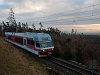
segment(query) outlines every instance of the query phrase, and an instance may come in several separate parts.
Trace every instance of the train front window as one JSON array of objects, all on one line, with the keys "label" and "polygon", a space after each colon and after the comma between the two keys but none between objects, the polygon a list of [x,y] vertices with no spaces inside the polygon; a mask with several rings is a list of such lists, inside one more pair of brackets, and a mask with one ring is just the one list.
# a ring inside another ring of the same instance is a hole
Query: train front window
[{"label": "train front window", "polygon": [[52,40],[51,42],[47,42],[47,45],[50,47],[54,46],[53,45]]},{"label": "train front window", "polygon": [[40,45],[38,41],[36,41],[36,47],[40,48]]},{"label": "train front window", "polygon": [[41,47],[43,48],[47,47],[47,43],[45,42],[40,42]]},{"label": "train front window", "polygon": [[49,42],[43,41],[44,42],[40,42],[41,48],[52,47],[53,45],[53,44],[50,40]]}]

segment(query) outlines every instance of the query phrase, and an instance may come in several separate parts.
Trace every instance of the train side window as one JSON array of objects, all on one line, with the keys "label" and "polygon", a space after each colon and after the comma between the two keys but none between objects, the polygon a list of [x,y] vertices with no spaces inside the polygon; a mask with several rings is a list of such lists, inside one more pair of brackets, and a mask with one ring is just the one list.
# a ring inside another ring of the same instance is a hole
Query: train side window
[{"label": "train side window", "polygon": [[12,36],[10,35],[8,35],[8,39],[11,40],[12,40]]},{"label": "train side window", "polygon": [[8,39],[8,35],[6,35],[6,39]]},{"label": "train side window", "polygon": [[39,47],[40,49],[40,45],[37,41],[36,43],[36,47]]},{"label": "train side window", "polygon": [[34,41],[32,40],[27,40],[27,44],[34,45]]},{"label": "train side window", "polygon": [[34,41],[32,39],[31,41],[31,45],[34,45]]},{"label": "train side window", "polygon": [[27,44],[30,44],[30,40],[27,40]]},{"label": "train side window", "polygon": [[23,44],[23,38],[21,38],[15,37],[15,42],[20,43],[18,44]]}]

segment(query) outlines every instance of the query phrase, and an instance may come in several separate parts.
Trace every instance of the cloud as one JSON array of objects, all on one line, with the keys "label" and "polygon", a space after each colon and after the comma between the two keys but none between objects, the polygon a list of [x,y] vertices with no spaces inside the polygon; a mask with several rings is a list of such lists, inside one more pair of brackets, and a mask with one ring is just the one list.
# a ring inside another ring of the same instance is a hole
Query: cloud
[{"label": "cloud", "polygon": [[[12,7],[14,10],[15,14],[22,14],[30,12],[33,13],[31,12],[36,12],[36,13],[40,15],[36,17],[42,16],[54,14],[62,12],[67,12],[65,11],[71,10],[76,8],[76,4],[78,6],[80,6],[80,4],[83,4],[87,2],[87,0],[86,1],[84,0],[12,0],[14,1],[10,0],[7,0],[7,2],[4,2],[3,7],[0,8],[4,9],[2,8],[5,7],[7,9]],[[89,4],[89,1],[88,2]]]},{"label": "cloud", "polygon": [[[61,30],[64,30],[64,28],[68,27],[68,25],[70,29],[70,27],[74,27],[73,25],[91,24],[99,24],[100,22],[100,12],[99,8],[100,10],[100,5],[96,5],[95,5],[95,3],[96,4],[100,3],[100,0],[10,0],[4,1],[6,0],[0,0],[0,21],[7,21],[7,19],[6,19],[9,15],[8,16],[11,7],[12,8],[13,8],[15,15],[16,21],[19,22],[19,21],[22,22],[28,22],[30,26],[33,23],[38,26],[40,21],[41,22],[46,26],[46,27],[50,25],[54,27],[58,26]],[[65,26],[63,27],[62,25],[66,25],[66,27]],[[92,6],[93,4],[96,6],[93,6]],[[91,6],[91,7],[89,7],[87,6]],[[84,8],[86,7],[88,7],[88,8]],[[73,26],[69,26],[70,25],[71,25]],[[81,27],[80,29],[82,29]],[[83,8],[85,9],[82,9]]]},{"label": "cloud", "polygon": [[[67,33],[71,33],[71,31],[72,29],[77,30],[77,33],[81,33],[90,34],[99,34],[100,36],[100,24],[89,24],[91,25],[87,24],[89,25],[83,24],[85,25],[55,25],[54,28],[58,27],[61,31],[65,31]],[[48,28],[48,27],[47,26],[47,28]]]}]

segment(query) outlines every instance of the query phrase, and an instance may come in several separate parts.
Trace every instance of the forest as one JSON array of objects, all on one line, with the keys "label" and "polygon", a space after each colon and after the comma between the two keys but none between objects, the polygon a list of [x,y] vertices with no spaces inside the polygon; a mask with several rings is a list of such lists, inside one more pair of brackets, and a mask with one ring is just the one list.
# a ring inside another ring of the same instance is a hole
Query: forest
[{"label": "forest", "polygon": [[[4,22],[3,20],[2,24],[3,26],[1,27],[0,28],[0,36],[3,36],[4,38],[4,33],[7,32],[31,32],[38,33],[42,32],[45,33],[49,33],[51,36],[53,41],[54,47],[54,51],[52,55],[59,58],[63,59],[67,61],[74,61],[82,64],[83,65],[87,65],[85,66],[89,67],[89,62],[92,60],[96,60],[96,66],[95,70],[99,72],[100,72],[100,35],[85,35],[84,33],[78,34],[77,34],[76,30],[73,29],[69,32],[71,33],[65,33],[61,31],[57,28],[50,27],[46,29],[45,30],[41,22],[38,24],[40,24],[40,28],[38,29],[37,30],[34,24],[30,25],[33,27],[31,29],[26,21],[26,23],[21,23],[20,21],[17,25],[17,22],[14,26],[13,24],[11,25],[10,26],[9,22]],[[3,29],[1,28],[3,27]]]}]

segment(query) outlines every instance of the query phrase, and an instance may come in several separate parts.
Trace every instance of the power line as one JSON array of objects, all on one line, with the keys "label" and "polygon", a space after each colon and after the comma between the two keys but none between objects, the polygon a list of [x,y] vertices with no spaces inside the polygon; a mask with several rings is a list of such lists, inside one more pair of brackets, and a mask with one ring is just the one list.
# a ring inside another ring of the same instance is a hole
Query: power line
[{"label": "power line", "polygon": [[[85,21],[97,20],[98,19],[99,21],[99,18],[93,18],[96,17],[100,16],[99,12],[100,14],[100,9],[96,8],[97,9],[93,9],[97,6],[100,6],[100,4],[96,4],[94,5],[88,6],[81,8],[80,8],[73,10],[65,12],[55,14],[43,17],[39,17],[33,20],[33,22],[37,23],[42,22],[47,24],[60,23],[65,22],[63,23],[68,22],[73,22],[71,23],[82,21],[80,22]],[[97,14],[95,14],[96,11]],[[86,9],[89,8],[91,9]],[[84,9],[86,10],[83,10]],[[82,11],[79,11],[80,10]],[[73,18],[70,18],[71,17]],[[64,18],[66,19],[63,19]],[[36,20],[38,21],[35,21]]]},{"label": "power line", "polygon": [[[70,13],[71,12],[75,12],[76,10],[80,11],[79,10],[91,7],[99,6],[100,4],[96,4],[94,5],[88,6],[81,8],[76,9],[68,11],[67,12],[68,13],[69,12]],[[50,17],[54,16],[52,17],[57,16],[61,14],[66,14],[66,13],[66,12],[61,12],[63,13],[59,13],[47,16],[43,17],[39,17],[35,19],[40,19],[48,17],[46,18]],[[66,15],[66,16],[67,16],[68,15]]]}]

